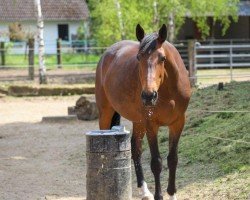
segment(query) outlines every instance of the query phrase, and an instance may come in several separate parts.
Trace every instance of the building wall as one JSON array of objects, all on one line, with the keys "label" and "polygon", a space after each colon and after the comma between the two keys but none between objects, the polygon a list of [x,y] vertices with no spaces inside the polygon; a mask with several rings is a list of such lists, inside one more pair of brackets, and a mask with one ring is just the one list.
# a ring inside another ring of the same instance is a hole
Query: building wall
[{"label": "building wall", "polygon": [[[241,17],[240,16],[237,23],[233,22],[231,23],[229,28],[224,36],[222,34],[222,28],[220,24],[218,23],[217,22],[214,28],[214,38],[217,39],[250,39],[250,17],[248,16]],[[178,36],[177,34],[177,39],[179,40],[192,39],[200,39],[196,37],[199,35],[199,34],[194,22],[189,18],[186,18],[185,22],[182,27],[181,26]]]},{"label": "building wall", "polygon": [[[56,42],[58,38],[58,24],[68,24],[69,26],[69,42],[71,42],[72,37],[70,36],[77,34],[77,30],[81,23],[81,22],[78,21],[74,22],[66,22],[68,21],[62,22],[64,21],[57,22],[49,21],[45,21],[44,26],[44,32],[45,52],[47,54],[55,54],[56,52]],[[21,22],[23,30],[27,33],[34,34],[35,36],[36,32],[36,26],[37,26],[35,21],[33,21],[28,22]],[[0,41],[4,41],[9,42],[9,37],[2,33],[8,33],[9,31],[9,23],[5,22],[0,22]],[[12,53],[23,53],[25,50],[25,44],[21,45],[21,43],[17,45],[18,49],[14,52]],[[36,46],[36,53],[37,51],[37,44]]]},{"label": "building wall", "polygon": [[229,28],[224,36],[222,36],[221,26],[218,24],[216,24],[215,30],[215,38],[220,39],[250,39],[250,17],[248,16],[244,16],[246,17],[239,17],[238,22],[232,22]]},{"label": "building wall", "polygon": [[0,41],[4,41],[8,42],[9,40],[8,34],[9,30],[8,24],[3,22],[0,22]]},{"label": "building wall", "polygon": [[195,25],[191,18],[187,18],[186,17],[185,22],[180,29],[178,35],[177,34],[177,39],[179,40],[194,39],[195,37]]}]

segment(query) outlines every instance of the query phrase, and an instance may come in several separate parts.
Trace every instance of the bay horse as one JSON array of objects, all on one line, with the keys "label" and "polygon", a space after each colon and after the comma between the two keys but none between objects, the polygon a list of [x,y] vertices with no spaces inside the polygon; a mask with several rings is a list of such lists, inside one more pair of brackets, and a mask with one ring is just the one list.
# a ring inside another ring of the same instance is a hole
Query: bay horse
[{"label": "bay horse", "polygon": [[[141,188],[143,194],[142,199],[147,200],[152,199],[159,200],[163,199],[160,180],[160,174],[162,170],[162,160],[159,151],[157,137],[159,126],[169,126],[169,153],[167,158],[169,171],[169,177],[167,190],[171,200],[176,199],[176,188],[175,183],[176,169],[178,160],[177,153],[177,147],[179,139],[185,123],[185,112],[187,108],[191,94],[191,89],[187,71],[179,53],[173,45],[165,41],[167,36],[167,29],[164,23],[157,33],[157,32],[146,35],[143,28],[138,24],[136,27],[136,36],[139,42],[126,40],[115,43],[105,51],[98,64],[96,71],[96,101],[99,112],[99,125],[100,129],[109,129],[113,126],[120,124],[120,115],[129,120],[133,123],[132,139],[131,137],[132,157],[134,163],[138,187]],[[155,192],[154,196],[149,191],[145,182],[141,163],[142,145],[142,140],[145,134],[147,138],[150,149],[151,157],[151,170],[154,176],[155,182]]]}]

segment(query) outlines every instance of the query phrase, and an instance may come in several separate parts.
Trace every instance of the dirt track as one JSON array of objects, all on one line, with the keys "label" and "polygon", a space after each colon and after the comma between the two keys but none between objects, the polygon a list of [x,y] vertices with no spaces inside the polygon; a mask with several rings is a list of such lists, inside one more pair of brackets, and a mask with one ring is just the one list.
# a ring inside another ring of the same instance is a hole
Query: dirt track
[{"label": "dirt track", "polygon": [[[1,139],[0,142],[1,146],[0,157],[1,161],[0,166],[0,179],[2,180],[0,192],[1,199],[37,199],[51,196],[58,197],[79,197],[83,198],[85,195],[85,174],[84,149],[85,141],[84,133],[88,130],[93,129],[97,127],[97,121],[83,123],[79,122],[68,124],[48,124],[40,123],[42,116],[59,115],[66,115],[67,107],[74,104],[77,97],[71,97],[64,100],[56,98],[35,98],[15,99],[9,98],[0,100],[0,135]],[[83,152],[78,150],[83,148]]]},{"label": "dirt track", "polygon": [[71,122],[67,124],[61,123],[51,124],[53,123],[41,123],[42,116],[67,115],[67,107],[74,105],[79,96],[74,97],[60,97],[18,98],[0,98],[0,178],[1,182],[0,193],[0,200],[23,200],[46,199],[52,200],[56,199],[75,200],[84,200],[86,195],[85,186],[86,176],[85,163],[85,138],[84,133],[98,128],[98,121],[82,122]]},{"label": "dirt track", "polygon": [[[64,200],[84,200],[86,195],[85,186],[85,141],[84,133],[90,130],[98,129],[98,121],[84,122],[57,123],[57,124],[40,122],[43,116],[62,115],[67,115],[67,106],[73,106],[78,96],[72,97],[58,97],[14,98],[8,97],[0,98],[0,199],[3,200]],[[212,167],[199,164],[186,167],[180,161],[178,175],[178,200],[222,200],[243,199],[236,196],[243,191],[248,191],[249,177],[245,174],[234,173],[223,177],[216,177],[217,170],[216,166]],[[163,188],[165,192],[167,177],[167,170],[164,169],[163,178]],[[136,198],[139,194],[134,182],[133,189],[133,193]],[[147,181],[150,174],[150,170],[145,170]],[[149,163],[143,163],[143,168],[149,168]],[[153,182],[149,180],[149,184],[151,191],[153,186]],[[125,125],[129,127],[128,122],[124,121]],[[167,194],[163,199],[168,199]]]}]

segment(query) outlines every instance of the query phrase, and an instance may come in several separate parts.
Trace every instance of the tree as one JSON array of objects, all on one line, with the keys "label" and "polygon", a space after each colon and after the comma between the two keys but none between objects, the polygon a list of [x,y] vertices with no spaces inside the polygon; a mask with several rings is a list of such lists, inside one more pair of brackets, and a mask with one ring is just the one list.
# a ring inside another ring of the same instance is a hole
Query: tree
[{"label": "tree", "polygon": [[38,51],[39,57],[39,83],[41,84],[45,84],[47,83],[46,70],[44,55],[45,50],[44,47],[44,24],[41,7],[41,1],[39,0],[35,0],[35,4],[37,12],[37,19],[38,37],[38,41],[39,47]]},{"label": "tree", "polygon": [[[197,26],[201,32],[203,39],[209,35],[210,26],[209,25],[208,16],[212,16],[213,23],[218,22],[222,24],[222,33],[225,34],[231,22],[231,18],[235,21],[237,21],[238,0],[168,0],[170,1],[162,0],[147,0],[141,1],[119,0],[94,0],[89,1],[89,5],[92,21],[92,32],[99,45],[107,46],[117,41],[121,40],[123,35],[124,39],[135,39],[135,26],[139,23],[149,32],[155,31],[164,23],[168,25],[168,33],[169,35],[168,40],[173,41],[179,30],[185,21],[185,17],[190,17],[196,22]],[[117,15],[118,10],[114,1],[119,3],[121,16]],[[121,33],[120,18],[122,22],[124,34]]]},{"label": "tree", "polygon": [[24,41],[25,39],[25,33],[22,28],[22,25],[20,23],[16,22],[15,23],[11,23],[9,26],[9,37],[11,41]]}]

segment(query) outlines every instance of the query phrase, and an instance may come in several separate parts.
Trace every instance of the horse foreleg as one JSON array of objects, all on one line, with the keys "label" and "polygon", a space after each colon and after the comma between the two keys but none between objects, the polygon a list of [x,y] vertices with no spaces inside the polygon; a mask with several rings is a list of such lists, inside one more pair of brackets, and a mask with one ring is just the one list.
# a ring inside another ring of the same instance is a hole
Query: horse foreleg
[{"label": "horse foreleg", "polygon": [[146,132],[145,127],[141,124],[137,123],[133,123],[133,132],[131,140],[132,154],[132,158],[134,162],[135,169],[137,180],[137,184],[138,188],[141,188],[142,195],[142,199],[145,200],[149,200],[153,199],[153,196],[148,189],[147,184],[144,179],[143,171],[141,163],[142,145],[142,141],[144,136]]},{"label": "horse foreleg", "polygon": [[162,170],[162,160],[159,152],[157,136],[159,127],[155,125],[153,125],[149,122],[147,125],[147,137],[150,149],[151,155],[151,170],[154,176],[155,182],[155,194],[154,196],[155,200],[163,200],[163,198],[161,188],[160,178],[160,174]]},{"label": "horse foreleg", "polygon": [[167,158],[168,162],[169,174],[169,178],[167,191],[170,196],[170,200],[176,200],[176,195],[175,197],[176,189],[175,181],[176,177],[176,170],[178,161],[178,157],[177,152],[179,139],[184,126],[185,120],[185,116],[184,116],[180,118],[180,119],[170,126],[169,127],[169,154]]}]

